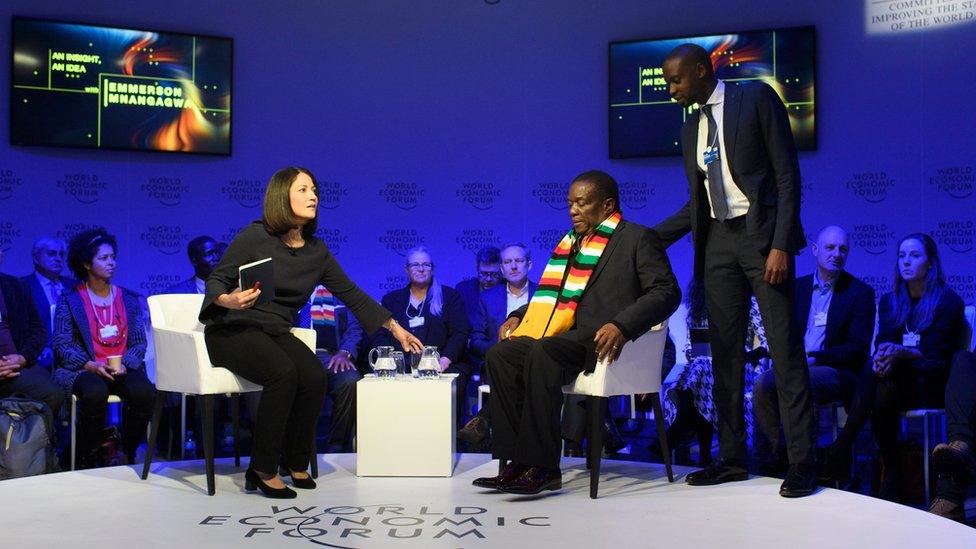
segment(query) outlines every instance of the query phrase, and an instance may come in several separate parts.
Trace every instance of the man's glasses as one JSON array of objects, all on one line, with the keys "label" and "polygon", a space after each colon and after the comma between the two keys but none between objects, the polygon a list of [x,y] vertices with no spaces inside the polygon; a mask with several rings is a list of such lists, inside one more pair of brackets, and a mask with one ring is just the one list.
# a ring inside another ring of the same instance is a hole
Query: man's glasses
[{"label": "man's glasses", "polygon": [[478,275],[482,279],[495,279],[501,277],[501,273],[495,269],[491,271],[479,271]]},{"label": "man's glasses", "polygon": [[427,270],[432,269],[433,263],[429,262],[415,263],[408,263],[407,266],[409,269],[416,270]]}]

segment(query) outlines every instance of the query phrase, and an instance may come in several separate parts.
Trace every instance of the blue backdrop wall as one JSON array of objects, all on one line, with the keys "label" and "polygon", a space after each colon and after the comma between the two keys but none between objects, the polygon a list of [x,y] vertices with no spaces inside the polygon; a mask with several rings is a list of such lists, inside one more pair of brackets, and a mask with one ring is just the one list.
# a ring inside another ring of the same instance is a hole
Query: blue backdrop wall
[{"label": "blue backdrop wall", "polygon": [[[432,249],[440,279],[451,284],[473,273],[473,249],[518,239],[534,248],[536,278],[559,235],[569,227],[563,199],[569,179],[586,168],[606,169],[622,183],[625,217],[650,226],[675,210],[686,200],[687,188],[678,158],[607,160],[607,42],[612,40],[814,24],[818,34],[818,151],[800,154],[804,184],[803,221],[808,234],[832,221],[850,229],[854,246],[849,268],[884,292],[891,284],[896,239],[910,231],[930,231],[941,244],[951,282],[969,304],[976,300],[976,193],[975,102],[968,100],[976,81],[970,52],[976,50],[976,23],[874,35],[869,30],[869,1],[824,2],[817,0],[735,2],[619,0],[500,1],[464,0],[310,2],[293,0],[239,4],[210,0],[133,4],[125,1],[9,0],[0,5],[0,43],[7,49],[10,15],[21,15],[229,36],[235,39],[233,157],[222,157],[10,147],[8,135],[9,84],[0,85],[0,247],[4,252],[3,272],[29,273],[31,242],[49,233],[66,238],[87,225],[103,224],[120,237],[119,284],[150,294],[191,274],[184,252],[187,240],[203,232],[228,241],[244,223],[259,217],[262,187],[275,170],[288,164],[310,167],[322,184],[321,233],[354,278],[375,297],[404,283],[402,251],[420,242]],[[674,245],[670,257],[683,284],[690,274],[690,244]],[[0,51],[0,76],[9,74],[10,53]],[[812,270],[808,252],[799,258],[800,273]]]}]

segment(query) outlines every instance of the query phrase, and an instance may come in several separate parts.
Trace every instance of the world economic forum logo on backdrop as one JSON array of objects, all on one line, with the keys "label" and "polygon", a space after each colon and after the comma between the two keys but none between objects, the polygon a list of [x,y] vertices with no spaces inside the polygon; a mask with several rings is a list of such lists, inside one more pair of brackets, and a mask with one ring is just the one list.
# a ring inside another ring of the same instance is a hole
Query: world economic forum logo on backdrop
[{"label": "world economic forum logo on backdrop", "polygon": [[947,285],[955,291],[963,300],[965,304],[970,305],[976,304],[976,275],[970,274],[951,274],[946,276]]},{"label": "world economic forum logo on backdrop", "polygon": [[166,255],[174,255],[185,252],[186,245],[190,238],[183,230],[182,226],[178,225],[158,224],[160,225],[149,225],[140,235],[140,240],[151,247]]},{"label": "world economic forum logo on backdrop", "polygon": [[531,238],[531,244],[536,247],[546,252],[546,258],[549,254],[570,229],[546,228],[538,230]]},{"label": "world economic forum logo on backdrop", "polygon": [[565,184],[557,182],[541,182],[533,189],[531,194],[541,203],[555,210],[564,210],[567,206],[567,189]]},{"label": "world economic forum logo on backdrop", "polygon": [[390,228],[379,236],[378,242],[387,249],[394,252],[404,258],[408,250],[425,243],[425,237],[419,233],[416,229],[408,228]]},{"label": "world economic forum logo on backdrop", "polygon": [[222,186],[220,191],[224,196],[243,207],[248,208],[255,208],[262,204],[265,188],[265,184],[261,180],[248,178],[241,178],[228,180],[226,184]]},{"label": "world economic forum logo on backdrop", "polygon": [[873,255],[880,255],[887,252],[890,243],[895,237],[894,231],[889,229],[886,224],[862,224],[858,225],[854,225],[850,235],[850,239],[853,246],[860,248]]},{"label": "world economic forum logo on backdrop", "polygon": [[425,197],[427,190],[415,182],[390,182],[385,185],[378,191],[378,195],[388,203],[393,205],[402,210],[411,210],[417,207],[421,199]]},{"label": "world economic forum logo on backdrop", "polygon": [[474,228],[472,229],[463,229],[455,238],[455,242],[463,249],[467,251],[476,252],[482,248],[489,246],[499,246],[503,243],[501,237],[495,233],[494,229],[486,229]]},{"label": "world economic forum logo on backdrop", "polygon": [[190,275],[156,274],[149,274],[143,281],[139,283],[139,291],[144,295],[157,295],[188,277]]},{"label": "world economic forum logo on backdrop", "polygon": [[846,182],[845,187],[856,197],[864,200],[869,203],[877,203],[884,202],[887,198],[889,190],[895,186],[895,181],[888,176],[887,172],[859,172],[853,174],[851,178]]},{"label": "world economic forum logo on backdrop", "polygon": [[333,228],[318,228],[316,231],[315,236],[324,242],[333,255],[338,255],[341,251],[344,245],[348,243],[348,236],[341,229]]},{"label": "world economic forum logo on backdrop", "polygon": [[876,300],[879,300],[882,295],[891,291],[892,289],[891,281],[887,275],[867,275],[865,276],[858,276],[859,279],[874,289]]},{"label": "world economic forum logo on backdrop", "polygon": [[12,221],[0,221],[0,251],[6,252],[11,249],[14,239],[22,238],[22,230],[16,226]]},{"label": "world economic forum logo on backdrop", "polygon": [[624,181],[619,188],[621,205],[629,210],[642,210],[654,199],[656,191],[655,186],[645,181]]},{"label": "world economic forum logo on backdrop", "polygon": [[63,240],[66,242],[70,241],[74,236],[81,232],[100,227],[100,225],[89,223],[67,223],[55,232],[54,236],[59,239]]},{"label": "world economic forum logo on backdrop", "polygon": [[189,186],[184,184],[180,178],[176,177],[151,177],[144,183],[140,185],[140,189],[148,197],[155,200],[163,206],[172,207],[179,205],[182,201],[183,195],[189,192]]},{"label": "world economic forum logo on backdrop", "polygon": [[400,289],[406,287],[408,282],[405,274],[398,274],[396,275],[388,275],[384,277],[383,282],[380,282],[377,286],[378,291],[383,294],[393,290]]},{"label": "world economic forum logo on backdrop", "polygon": [[218,242],[228,243],[232,242],[235,237],[240,233],[243,227],[238,225],[234,225],[232,226],[228,226],[223,232],[219,234],[214,236]]},{"label": "world economic forum logo on backdrop", "polygon": [[964,199],[972,196],[976,185],[976,172],[972,166],[959,166],[957,167],[949,167],[939,168],[928,178],[929,185],[955,199]]},{"label": "world economic forum logo on backdrop", "polygon": [[930,236],[941,246],[959,254],[970,254],[974,249],[974,243],[976,243],[976,223],[971,219],[944,219],[937,222],[936,226],[929,231]]},{"label": "world economic forum logo on backdrop", "polygon": [[4,169],[0,169],[0,201],[7,200],[13,197],[15,190],[22,185],[22,179],[15,176],[15,174],[12,170]]},{"label": "world economic forum logo on backdrop", "polygon": [[323,209],[330,210],[338,208],[343,200],[348,196],[349,190],[346,185],[336,181],[318,181],[319,207]]},{"label": "world economic forum logo on backdrop", "polygon": [[409,539],[412,547],[419,540],[468,540],[469,544],[478,540],[489,540],[502,530],[553,527],[553,519],[548,516],[536,516],[504,515],[479,506],[454,506],[450,508],[439,508],[431,505],[412,508],[395,504],[320,507],[316,506],[300,507],[294,506],[286,507],[274,505],[246,516],[226,514],[210,514],[201,518],[197,525],[210,530],[218,529],[232,539],[253,538],[257,540],[273,537],[282,537],[340,549],[354,549],[368,547],[380,540]]},{"label": "world economic forum logo on backdrop", "polygon": [[65,195],[73,198],[83,204],[92,204],[97,202],[100,198],[101,193],[107,189],[107,184],[99,178],[98,174],[76,172],[78,173],[65,173],[64,176],[56,181],[56,188],[62,191]]},{"label": "world economic forum logo on backdrop", "polygon": [[455,195],[460,201],[473,207],[479,210],[489,210],[493,208],[496,200],[501,197],[501,189],[496,188],[495,184],[490,182],[466,182],[458,186],[455,191]]}]

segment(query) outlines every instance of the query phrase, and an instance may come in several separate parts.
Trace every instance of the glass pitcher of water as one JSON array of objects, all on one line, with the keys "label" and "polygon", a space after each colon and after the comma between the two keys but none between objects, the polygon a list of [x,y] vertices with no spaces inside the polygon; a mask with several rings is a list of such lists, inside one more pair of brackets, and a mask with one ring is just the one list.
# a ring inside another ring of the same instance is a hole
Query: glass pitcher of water
[{"label": "glass pitcher of water", "polygon": [[417,377],[423,379],[435,379],[439,377],[440,365],[439,360],[440,356],[436,346],[425,346],[422,352],[421,357],[417,366]]},{"label": "glass pitcher of water", "polygon": [[377,378],[384,379],[394,379],[398,370],[393,356],[394,347],[390,346],[378,346],[370,351],[368,357],[369,363]]}]

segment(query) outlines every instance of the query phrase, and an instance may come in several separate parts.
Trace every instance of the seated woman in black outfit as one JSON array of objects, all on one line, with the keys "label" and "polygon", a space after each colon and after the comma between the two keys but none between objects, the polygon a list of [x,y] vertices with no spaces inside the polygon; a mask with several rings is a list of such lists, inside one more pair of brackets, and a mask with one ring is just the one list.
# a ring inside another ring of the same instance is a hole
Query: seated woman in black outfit
[{"label": "seated woman in black outfit", "polygon": [[914,233],[903,238],[899,243],[893,291],[881,296],[874,355],[865,367],[860,388],[854,399],[846,424],[835,442],[828,450],[826,466],[837,478],[846,477],[850,470],[851,450],[854,440],[870,415],[872,432],[878,445],[884,472],[878,497],[897,501],[900,478],[898,452],[899,417],[901,413],[910,409],[943,407],[950,361],[959,344],[962,329],[964,304],[961,298],[947,286],[936,244],[928,234]]},{"label": "seated woman in black outfit", "polygon": [[[291,167],[280,170],[272,176],[265,193],[262,219],[247,226],[237,235],[208,279],[199,321],[204,324],[207,347],[213,364],[227,368],[236,374],[263,387],[254,428],[252,457],[246,475],[246,490],[260,489],[267,497],[292,498],[297,494],[285,485],[277,473],[280,462],[289,472],[294,486],[313,489],[316,485],[306,472],[310,460],[316,420],[322,407],[327,382],[325,373],[314,352],[290,333],[293,320],[316,286],[321,284],[343,301],[368,333],[382,326],[390,330],[403,347],[416,351],[423,349],[420,341],[398,325],[391,315],[349,279],[323,241],[314,236],[317,223],[318,189],[312,173],[302,168]],[[275,294],[271,301],[255,305],[260,288],[238,288],[238,266],[270,257],[274,260]]]},{"label": "seated woman in black outfit", "polygon": [[146,431],[156,391],[146,376],[144,361],[147,346],[141,298],[137,293],[110,283],[116,271],[117,240],[102,227],[78,233],[70,242],[68,248],[68,266],[81,283],[62,294],[56,307],[52,345],[56,358],[56,366],[53,377],[68,393],[77,395],[79,400],[79,439],[77,451],[80,469],[97,465],[97,449],[102,437],[109,393],[119,395],[125,403],[122,442],[129,464],[134,463],[136,450]]},{"label": "seated woman in black outfit", "polygon": [[[458,425],[463,425],[462,421],[467,383],[471,374],[471,366],[460,361],[465,349],[470,331],[470,325],[460,293],[453,289],[436,281],[434,274],[434,265],[429,252],[424,246],[411,249],[406,256],[406,272],[409,282],[407,287],[392,291],[382,296],[381,303],[392,312],[396,320],[427,345],[436,346],[439,352],[441,373],[458,373],[456,385]],[[397,346],[387,331],[379,331],[372,340],[371,347],[382,345]]]}]

